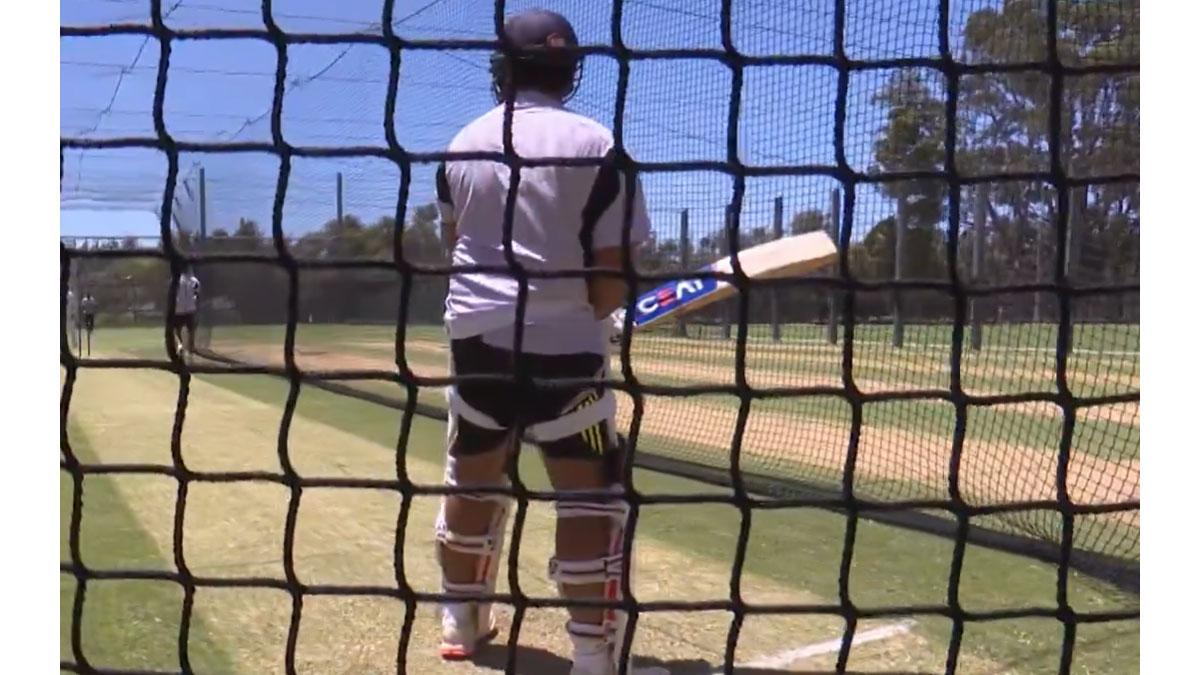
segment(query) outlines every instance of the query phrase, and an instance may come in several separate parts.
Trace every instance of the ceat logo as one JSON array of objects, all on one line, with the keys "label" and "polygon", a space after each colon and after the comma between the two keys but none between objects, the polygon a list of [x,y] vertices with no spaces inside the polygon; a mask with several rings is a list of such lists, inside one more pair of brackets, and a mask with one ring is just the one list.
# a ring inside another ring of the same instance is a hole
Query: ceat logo
[{"label": "ceat logo", "polygon": [[706,279],[692,279],[675,282],[669,282],[643,295],[637,302],[636,306],[640,319],[647,320],[669,311],[679,304],[683,304],[694,297],[703,294],[711,286],[715,287],[715,281]]}]

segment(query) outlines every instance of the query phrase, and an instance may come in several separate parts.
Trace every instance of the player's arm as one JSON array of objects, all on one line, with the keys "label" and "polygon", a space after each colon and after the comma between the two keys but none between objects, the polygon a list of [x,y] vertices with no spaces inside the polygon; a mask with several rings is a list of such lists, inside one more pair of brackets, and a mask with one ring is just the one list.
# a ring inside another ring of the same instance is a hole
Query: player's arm
[{"label": "player's arm", "polygon": [[[608,316],[626,303],[628,289],[628,285],[624,277],[604,275],[591,276],[588,289],[589,295],[589,303],[594,307],[594,315],[598,319]],[[593,269],[602,270],[613,270],[618,272],[622,271],[622,249],[618,247],[600,249],[594,251]]]},{"label": "player's arm", "polygon": [[448,250],[452,250],[457,240],[457,226],[452,197],[446,171],[446,166],[443,162],[437,168],[435,178],[438,211],[440,219],[441,237],[444,247]]},{"label": "player's arm", "polygon": [[[639,179],[628,180],[618,167],[614,151],[610,149],[598,171],[583,213],[584,237],[590,241],[590,269],[623,271],[623,244],[627,225],[629,229],[628,243],[634,249],[649,238],[649,219]],[[625,305],[629,288],[624,276],[606,275],[593,275],[588,278],[588,298],[597,319],[605,318]],[[625,219],[627,202],[632,199],[629,224]]]}]

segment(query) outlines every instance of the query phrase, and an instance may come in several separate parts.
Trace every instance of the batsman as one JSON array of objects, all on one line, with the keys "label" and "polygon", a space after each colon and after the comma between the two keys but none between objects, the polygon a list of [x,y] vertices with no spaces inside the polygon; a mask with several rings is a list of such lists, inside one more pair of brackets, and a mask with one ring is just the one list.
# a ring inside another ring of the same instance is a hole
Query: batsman
[{"label": "batsman", "polygon": [[[445,483],[460,488],[507,488],[507,466],[517,451],[521,431],[539,447],[554,489],[562,495],[588,491],[606,496],[555,502],[557,522],[554,552],[547,570],[565,599],[620,599],[626,503],[620,495],[621,442],[614,428],[615,400],[612,391],[585,382],[606,377],[610,315],[624,303],[627,289],[617,277],[529,277],[519,349],[516,343],[518,280],[510,273],[458,273],[451,275],[445,311],[453,375],[511,375],[517,365],[532,378],[584,380],[570,388],[521,385],[514,380],[462,383],[448,388],[449,418]],[[595,159],[587,166],[521,166],[518,176],[508,164],[492,160],[451,160],[438,167],[436,178],[440,216],[454,265],[507,266],[504,239],[506,204],[515,181],[510,251],[526,271],[620,269],[626,199],[633,199],[629,239],[635,246],[649,238],[649,220],[638,181],[626,181],[616,164],[613,135],[604,126],[564,107],[579,85],[582,61],[574,28],[562,15],[536,9],[509,17],[503,28],[508,40],[520,53],[505,50],[492,56],[492,87],[499,105],[464,127],[448,146],[451,153],[505,152],[506,101],[511,101],[511,144],[520,158]],[[498,634],[491,604],[470,599],[494,591],[510,503],[508,495],[481,492],[446,496],[435,527],[444,594],[463,598],[443,604],[440,655],[446,659],[469,659],[480,645]],[[597,607],[571,607],[565,627],[572,647],[572,675],[614,675],[623,661],[623,612]]]}]

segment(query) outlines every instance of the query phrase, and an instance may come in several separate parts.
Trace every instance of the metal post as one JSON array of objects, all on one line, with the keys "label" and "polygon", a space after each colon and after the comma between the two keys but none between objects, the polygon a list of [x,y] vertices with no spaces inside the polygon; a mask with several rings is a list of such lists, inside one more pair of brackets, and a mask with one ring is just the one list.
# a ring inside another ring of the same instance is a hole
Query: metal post
[{"label": "metal post", "polygon": [[206,239],[207,229],[207,208],[206,177],[205,170],[202,166],[199,170],[199,238],[202,242]]},{"label": "metal post", "polygon": [[[732,206],[727,206],[725,220],[724,235],[721,239],[722,256],[727,256],[731,255],[731,240],[736,234],[733,227],[733,211]],[[722,335],[725,340],[732,339],[732,319],[731,315],[734,310],[735,302],[741,302],[739,293],[739,299],[735,300],[726,300],[721,303],[723,305],[722,318]]]},{"label": "metal post", "polygon": [[[680,258],[681,272],[688,272],[690,269],[691,250],[689,228],[689,213],[687,209],[683,209],[680,214]],[[682,337],[687,337],[687,323],[686,316],[682,316],[676,320],[676,335]]]},{"label": "metal post", "polygon": [[[907,202],[905,197],[901,197],[898,201],[897,212],[894,218],[894,237],[895,241],[894,260],[894,281],[901,281],[903,277],[902,265],[904,258],[903,249],[907,215]],[[904,323],[902,313],[902,291],[898,287],[893,290],[893,346],[897,348],[903,347],[904,339]]]},{"label": "metal post", "polygon": [[337,222],[340,233],[343,223],[343,177],[341,172],[336,173],[336,214]]},{"label": "metal post", "polygon": [[[830,216],[829,235],[834,242],[840,244],[840,217],[841,203],[840,192],[839,188],[832,188],[830,196]],[[838,295],[836,289],[831,288],[828,293],[828,306],[827,339],[830,344],[836,344],[838,333],[837,323],[838,305]]]},{"label": "metal post", "polygon": [[[772,331],[772,341],[781,342],[782,334],[779,313],[779,293],[778,288],[773,286],[770,290],[770,316]],[[774,201],[773,220],[773,233],[776,240],[783,238],[783,196],[777,196]]]},{"label": "metal post", "polygon": [[[1035,282],[1040,284],[1043,280],[1043,271],[1044,227],[1040,221],[1035,221],[1035,245],[1034,266]],[[1042,293],[1038,292],[1033,296],[1032,320],[1035,325],[1040,324],[1042,320]],[[1022,223],[1028,222],[1028,215],[1027,211],[1022,210]]]},{"label": "metal post", "polygon": [[[1079,264],[1083,239],[1085,235],[1084,213],[1087,198],[1086,187],[1076,188],[1070,193],[1067,226],[1067,247],[1064,273],[1067,280],[1071,281],[1072,272]],[[1073,344],[1075,317],[1072,313],[1071,321],[1066,324],[1068,350],[1073,349]]]},{"label": "metal post", "polygon": [[[974,224],[972,240],[971,279],[972,284],[977,286],[981,282],[983,253],[984,246],[986,241],[987,202],[989,198],[989,192],[986,186],[981,184],[975,189],[975,203]],[[970,312],[971,326],[970,345],[973,350],[980,351],[982,347],[982,303],[979,297],[973,296],[970,301]]]}]

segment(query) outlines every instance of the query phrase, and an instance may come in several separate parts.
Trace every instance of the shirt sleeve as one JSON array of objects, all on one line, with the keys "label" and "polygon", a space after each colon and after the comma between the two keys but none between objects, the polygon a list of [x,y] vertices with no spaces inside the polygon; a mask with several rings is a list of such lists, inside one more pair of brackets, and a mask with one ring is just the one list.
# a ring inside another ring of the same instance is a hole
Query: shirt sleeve
[{"label": "shirt sleeve", "polygon": [[453,200],[449,183],[447,176],[445,163],[440,163],[436,171],[435,176],[437,203],[439,215],[443,223],[456,223]]},{"label": "shirt sleeve", "polygon": [[635,246],[647,240],[650,234],[650,223],[640,179],[635,176],[632,180],[617,165],[615,150],[609,149],[598,171],[583,213],[583,236],[590,239],[592,250],[618,247],[622,245],[627,200],[632,196],[632,210],[630,216],[630,243]]}]

